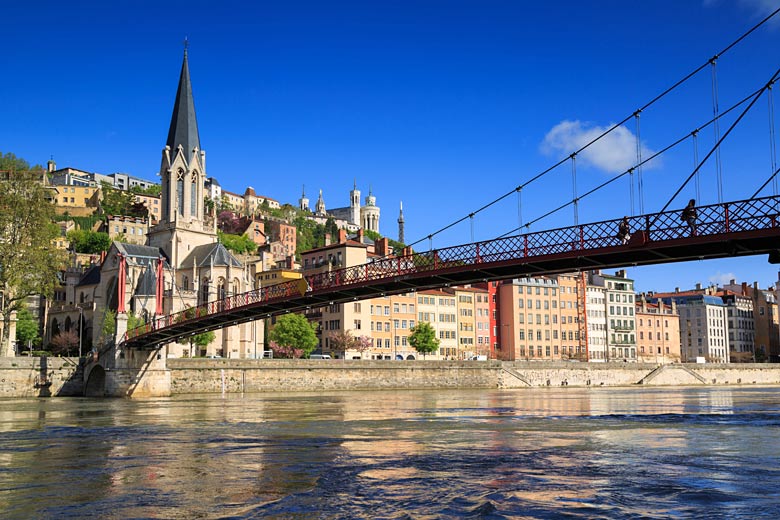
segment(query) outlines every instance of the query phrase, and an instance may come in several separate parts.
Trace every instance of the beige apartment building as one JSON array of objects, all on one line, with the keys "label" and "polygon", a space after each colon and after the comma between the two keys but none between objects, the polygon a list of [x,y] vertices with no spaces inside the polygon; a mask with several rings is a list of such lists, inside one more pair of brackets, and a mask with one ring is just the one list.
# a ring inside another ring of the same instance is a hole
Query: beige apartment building
[{"label": "beige apartment building", "polygon": [[418,358],[418,354],[408,342],[408,338],[416,322],[416,293],[406,293],[408,294],[395,295],[372,299],[367,302],[370,306],[369,310],[371,317],[370,333],[373,345],[371,350],[365,353],[364,358],[369,359],[401,360]]},{"label": "beige apartment building", "polygon": [[426,290],[417,292],[418,322],[427,322],[433,327],[440,343],[438,353],[428,355],[428,359],[458,359],[458,314],[455,294],[442,290]]},{"label": "beige apartment building", "polygon": [[660,301],[656,303],[648,303],[643,294],[638,300],[636,304],[637,344],[639,362],[662,364],[679,362],[681,358],[680,349],[680,323],[676,303],[672,300],[671,305]]}]

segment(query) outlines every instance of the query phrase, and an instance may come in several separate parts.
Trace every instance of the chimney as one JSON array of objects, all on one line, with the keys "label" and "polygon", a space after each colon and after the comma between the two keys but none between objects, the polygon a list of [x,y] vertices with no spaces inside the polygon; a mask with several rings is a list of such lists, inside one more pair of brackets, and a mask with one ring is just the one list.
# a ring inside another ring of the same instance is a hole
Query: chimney
[{"label": "chimney", "polygon": [[748,294],[748,286],[746,282],[742,282],[742,295],[745,296]]},{"label": "chimney", "polygon": [[675,291],[673,292],[678,293],[680,292],[680,291],[679,287],[675,287]]},{"label": "chimney", "polygon": [[695,286],[695,290],[702,290],[702,286],[701,283],[696,283]]},{"label": "chimney", "polygon": [[346,243],[347,239],[347,233],[345,229],[339,229],[338,232],[338,243],[341,244]]},{"label": "chimney", "polygon": [[389,253],[389,239],[385,237],[378,240],[375,244],[375,252],[380,256],[387,256]]},{"label": "chimney", "polygon": [[729,283],[729,285],[735,285],[736,283],[735,279],[731,279]]},{"label": "chimney", "polygon": [[362,244],[363,242],[364,236],[364,232],[362,228],[359,228],[357,232],[357,241]]},{"label": "chimney", "polygon": [[293,269],[294,267],[294,256],[290,255],[289,254],[286,258],[286,267],[289,269]]},{"label": "chimney", "polygon": [[331,234],[329,233],[325,233],[324,241],[324,245],[327,246],[331,245]]}]

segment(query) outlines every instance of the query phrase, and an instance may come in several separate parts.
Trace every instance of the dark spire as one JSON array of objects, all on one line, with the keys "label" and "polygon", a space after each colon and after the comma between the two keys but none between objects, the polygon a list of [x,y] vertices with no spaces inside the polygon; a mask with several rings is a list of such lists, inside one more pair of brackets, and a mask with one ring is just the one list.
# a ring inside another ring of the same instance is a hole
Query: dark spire
[{"label": "dark spire", "polygon": [[399,228],[398,235],[398,241],[403,244],[405,239],[404,234],[404,226],[405,222],[403,214],[403,206],[401,200],[400,205],[400,210],[398,220],[397,220]]},{"label": "dark spire", "polygon": [[184,56],[177,93],[168,136],[166,144],[170,147],[173,160],[179,144],[183,148],[187,161],[195,147],[200,148],[199,136],[189,72],[186,43],[185,41]]}]

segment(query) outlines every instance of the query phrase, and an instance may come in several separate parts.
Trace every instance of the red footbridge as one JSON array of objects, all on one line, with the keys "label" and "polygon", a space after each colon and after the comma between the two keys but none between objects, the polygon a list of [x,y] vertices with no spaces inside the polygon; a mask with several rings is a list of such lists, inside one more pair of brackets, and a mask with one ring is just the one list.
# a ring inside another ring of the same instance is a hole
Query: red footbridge
[{"label": "red footbridge", "polygon": [[780,263],[780,196],[771,196],[698,207],[695,229],[681,219],[681,209],[628,218],[631,236],[626,245],[618,236],[619,219],[511,236],[400,256],[378,258],[365,264],[305,276],[301,279],[234,295],[174,314],[158,317],[143,326],[128,331],[122,344],[125,348],[156,349],[167,343],[195,334],[245,322],[292,312],[300,312],[321,306],[413,291],[504,279],[629,266],[637,266],[750,255],[768,254],[770,263]]}]

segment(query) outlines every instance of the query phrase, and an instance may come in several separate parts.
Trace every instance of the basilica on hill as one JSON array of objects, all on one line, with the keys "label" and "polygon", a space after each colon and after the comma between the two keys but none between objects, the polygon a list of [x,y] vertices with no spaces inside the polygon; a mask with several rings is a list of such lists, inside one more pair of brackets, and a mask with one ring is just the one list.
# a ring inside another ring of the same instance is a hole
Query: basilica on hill
[{"label": "basilica on hill", "polygon": [[[167,140],[163,149],[160,169],[162,214],[157,224],[148,231],[145,246],[114,241],[102,263],[85,270],[69,269],[66,275],[65,303],[58,309],[52,308],[47,328],[53,335],[77,322],[92,346],[99,346],[106,341],[104,324],[108,310],[116,312],[117,330],[120,334],[127,325],[127,313],[148,320],[250,290],[252,278],[248,268],[218,241],[215,215],[204,214],[204,181],[206,177],[205,151],[201,148],[189,72],[186,48],[183,61]],[[215,355],[238,358],[255,357],[262,348],[257,338],[263,338],[262,322],[231,326],[214,332],[217,338],[204,351],[194,352],[190,344],[169,344],[164,355],[175,357],[194,355]]]}]

